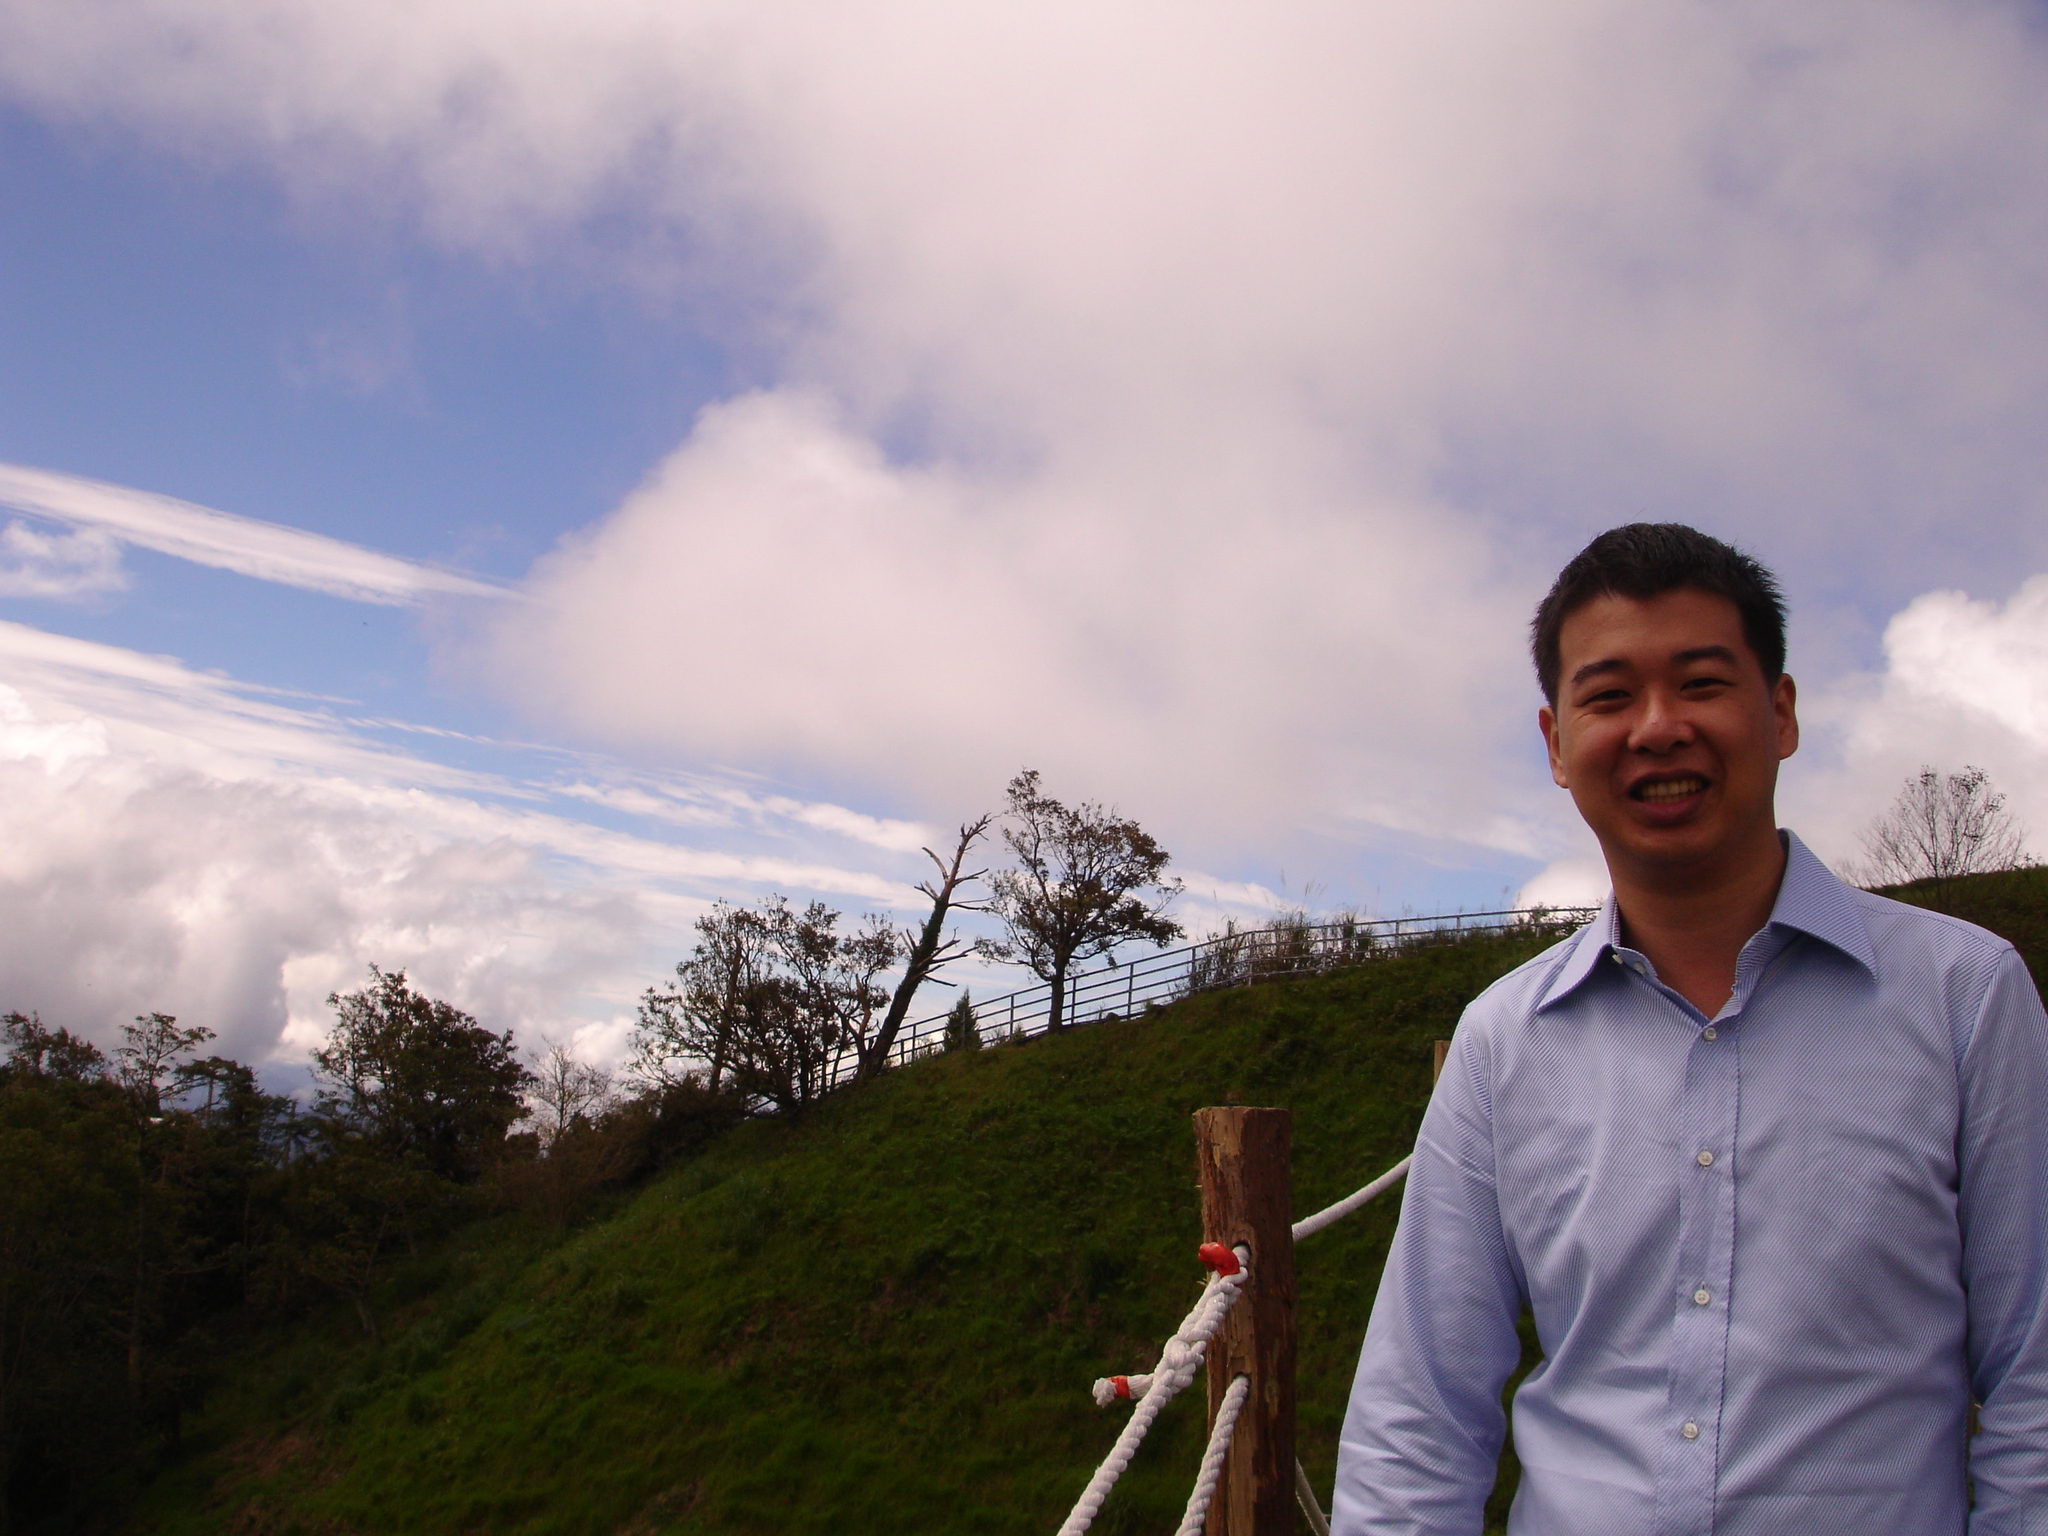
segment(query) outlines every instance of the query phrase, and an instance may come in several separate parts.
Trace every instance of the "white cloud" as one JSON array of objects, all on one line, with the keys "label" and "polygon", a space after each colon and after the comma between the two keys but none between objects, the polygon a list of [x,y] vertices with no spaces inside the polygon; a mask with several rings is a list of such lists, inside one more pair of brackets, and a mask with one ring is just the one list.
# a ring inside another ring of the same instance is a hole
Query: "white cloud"
[{"label": "white cloud", "polygon": [[[520,690],[589,730],[724,761],[829,765],[862,783],[905,787],[925,803],[977,810],[1020,765],[1040,766],[1059,795],[1124,802],[1142,820],[1217,805],[1250,822],[1262,794],[1328,809],[1341,793],[1372,791],[1391,807],[1421,799],[1441,826],[1450,796],[1477,790],[1494,728],[1483,717],[1436,727],[1437,746],[1463,745],[1467,762],[1416,785],[1400,758],[1447,698],[1496,699],[1521,684],[1513,622],[1469,611],[1478,544],[1462,531],[1403,535],[1400,563],[1377,558],[1407,508],[1351,517],[1294,512],[1284,541],[1238,517],[1245,498],[1273,495],[1272,473],[1212,463],[1125,477],[1117,520],[1100,519],[1091,471],[995,485],[957,472],[896,468],[815,397],[784,392],[753,396],[706,412],[693,437],[595,537],[573,542],[533,572],[527,605],[497,633],[495,665],[520,679]],[[1418,654],[1403,637],[1428,615],[1466,617],[1468,632]],[[883,846],[913,848],[930,834],[904,823],[866,833]],[[1141,529],[1177,518],[1179,536],[1143,549]],[[1328,490],[1299,470],[1288,475],[1309,507]]]},{"label": "white cloud", "polygon": [[[554,721],[697,763],[732,763],[944,823],[1031,762],[1058,794],[1115,800],[1213,867],[1275,839],[1378,824],[1562,867],[1580,858],[1568,811],[1533,763],[1519,628],[1551,569],[1594,528],[1640,512],[1688,516],[1753,543],[1811,606],[1885,611],[1932,584],[1977,584],[2048,558],[2038,502],[2048,390],[2048,49],[2024,12],[1960,0],[1330,7],[1313,0],[1023,7],[945,0],[737,4],[121,0],[0,14],[0,83],[44,114],[125,126],[201,156],[254,158],[339,227],[363,207],[491,259],[584,260],[595,280],[669,286],[765,384],[713,409],[625,505],[540,564],[519,623],[482,621],[468,664]],[[1992,718],[1952,688],[1941,719]]]},{"label": "white cloud", "polygon": [[[506,597],[510,590],[482,579],[413,562],[331,538],[210,509],[168,497],[53,472],[0,463],[0,505],[86,530],[68,540],[52,540],[12,523],[4,536],[4,551],[74,575],[16,578],[0,570],[0,594],[44,596],[110,590],[120,586],[115,540],[252,577],[362,602],[394,606],[416,604],[431,596]],[[24,584],[41,580],[47,591]]]},{"label": "white cloud", "polygon": [[52,534],[39,531],[19,521],[10,521],[0,532],[0,596],[69,600],[94,597],[126,588],[127,574],[121,569],[119,543],[101,530],[90,529],[68,534]]},{"label": "white cloud", "polygon": [[359,985],[370,962],[406,969],[425,987],[530,1040],[545,1030],[618,1046],[635,997],[688,947],[690,922],[718,895],[811,891],[855,907],[911,908],[918,899],[893,872],[827,862],[790,835],[728,847],[680,844],[584,821],[548,780],[449,768],[393,749],[317,707],[158,658],[0,623],[0,942],[0,1008],[29,1009],[103,1039],[131,1014],[158,1008],[221,1031],[223,1048],[245,1059],[295,1061],[328,1025],[327,994]]},{"label": "white cloud", "polygon": [[1810,742],[1818,734],[1819,762],[1785,776],[1795,822],[1830,860],[1845,865],[1861,860],[1860,832],[1890,804],[1907,777],[1926,767],[1949,773],[1971,764],[1982,767],[2032,833],[2035,854],[2048,851],[2048,623],[2048,574],[2029,578],[2002,604],[1949,589],[1925,593],[1894,615],[1884,632],[1885,668],[1879,673],[1847,677],[1810,696],[1802,706]]},{"label": "white cloud", "polygon": [[1963,592],[1943,591],[1923,595],[1893,619],[1884,636],[1891,678],[1901,692],[1934,702],[1951,701],[2005,726],[2037,747],[2048,746],[2048,576],[2036,576],[2023,583],[2006,604],[1972,600]]},{"label": "white cloud", "polygon": [[1516,894],[1513,904],[1519,908],[1542,906],[1554,908],[1600,905],[1607,897],[1612,885],[1606,868],[1596,849],[1590,855],[1582,854],[1554,861],[1528,880]]}]

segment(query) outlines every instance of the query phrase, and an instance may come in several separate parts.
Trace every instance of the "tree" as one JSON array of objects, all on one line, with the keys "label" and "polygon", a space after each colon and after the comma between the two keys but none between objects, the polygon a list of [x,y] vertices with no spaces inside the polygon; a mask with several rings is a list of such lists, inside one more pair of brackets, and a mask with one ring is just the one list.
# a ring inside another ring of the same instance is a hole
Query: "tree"
[{"label": "tree", "polygon": [[512,1123],[525,1112],[523,1093],[533,1079],[519,1060],[510,1031],[501,1035],[481,1027],[471,1015],[410,988],[404,971],[387,974],[372,965],[373,985],[356,992],[329,995],[338,1020],[326,1044],[313,1054],[319,1110],[327,1120],[394,1153],[412,1155],[436,1176],[458,1182],[473,1181]]},{"label": "tree", "polygon": [[7,1052],[7,1070],[38,1078],[49,1078],[77,1082],[98,1081],[106,1076],[105,1056],[89,1041],[73,1035],[65,1028],[50,1030],[35,1013],[24,1015],[16,1011],[0,1016],[0,1048]]},{"label": "tree", "polygon": [[690,956],[676,965],[677,984],[646,991],[635,1036],[634,1073],[657,1087],[674,1087],[699,1078],[715,1093],[726,1078],[733,1042],[751,1014],[768,1006],[774,969],[772,928],[766,913],[720,901],[694,924],[700,938]]},{"label": "tree", "polygon": [[544,1049],[535,1061],[530,1095],[534,1108],[530,1118],[535,1122],[540,1148],[551,1153],[575,1124],[599,1116],[611,1102],[611,1073],[581,1061],[564,1041],[543,1037]]},{"label": "tree", "polygon": [[114,1049],[115,1076],[133,1105],[132,1123],[141,1175],[131,1203],[128,1262],[128,1305],[125,1333],[127,1380],[131,1406],[139,1409],[143,1396],[144,1352],[160,1307],[160,1292],[170,1270],[189,1269],[201,1260],[193,1251],[187,1209],[196,1194],[191,1177],[196,1149],[181,1125],[165,1123],[165,1099],[179,1097],[189,1078],[191,1053],[215,1035],[205,1027],[179,1028],[175,1016],[153,1011],[123,1028],[124,1043]]},{"label": "tree", "polygon": [[529,1159],[508,1159],[501,1171],[501,1188],[515,1199],[539,1209],[552,1226],[563,1225],[576,1205],[602,1185],[628,1172],[640,1155],[639,1139],[616,1123],[614,1112],[620,1105],[612,1089],[612,1073],[580,1060],[565,1041],[544,1037],[544,1048],[534,1062],[534,1085],[529,1093],[532,1142],[539,1156]]},{"label": "tree", "polygon": [[133,1096],[141,1113],[152,1117],[160,1115],[166,1087],[175,1099],[183,1088],[185,1073],[189,1070],[183,1059],[204,1042],[215,1038],[215,1032],[204,1027],[179,1028],[175,1016],[156,1012],[136,1016],[134,1023],[123,1027],[124,1044],[115,1048],[116,1076]]},{"label": "tree", "polygon": [[1985,771],[1968,765],[1958,773],[1942,774],[1928,767],[1906,780],[1890,808],[1872,821],[1861,836],[1869,862],[1864,874],[1871,885],[1901,884],[1921,880],[1945,881],[1971,874],[2016,867],[2026,861],[2024,831],[2007,806],[2005,795],[1992,789]]},{"label": "tree", "polygon": [[[1141,938],[1162,945],[1181,934],[1181,927],[1164,915],[1165,907],[1181,890],[1180,881],[1161,878],[1171,856],[1134,821],[1088,801],[1071,808],[1043,794],[1039,772],[1025,769],[1007,785],[1008,821],[1002,836],[1019,865],[988,877],[993,896],[990,908],[1005,924],[1005,940],[982,946],[989,955],[1025,965],[1050,985],[1049,1029],[1063,1028],[1067,976],[1075,961],[1108,954],[1121,942]],[[1138,893],[1150,890],[1157,893],[1149,902]]]},{"label": "tree", "polygon": [[677,1086],[707,1069],[711,1089],[728,1081],[737,1091],[785,1112],[797,1112],[830,1086],[844,1057],[860,1058],[870,1041],[876,1013],[889,999],[875,981],[899,956],[901,942],[894,929],[872,915],[855,934],[838,933],[840,914],[819,901],[794,911],[785,897],[771,896],[758,909],[719,904],[696,924],[701,939],[690,957],[677,965],[677,984],[646,991],[635,1036],[634,1071],[656,1086]]},{"label": "tree", "polygon": [[944,937],[944,926],[950,911],[988,911],[987,903],[961,901],[957,895],[961,887],[985,877],[987,870],[962,872],[966,857],[973,845],[985,835],[994,818],[986,815],[961,826],[951,861],[943,860],[928,847],[922,850],[937,868],[937,883],[921,882],[916,888],[931,901],[931,911],[918,934],[905,933],[906,971],[894,990],[887,1013],[868,1048],[862,1054],[859,1076],[866,1079],[882,1069],[920,985],[943,966],[969,952],[972,947],[960,939]]},{"label": "tree", "polygon": [[471,1015],[413,989],[402,971],[387,974],[372,965],[372,986],[328,998],[337,1020],[326,1044],[312,1054],[317,1096],[311,1122],[316,1155],[299,1161],[289,1190],[282,1246],[273,1264],[307,1277],[350,1299],[371,1338],[379,1332],[367,1298],[378,1264],[397,1235],[416,1245],[421,1218],[451,1211],[502,1147],[509,1128],[525,1111],[524,1091],[533,1080],[516,1053],[512,1036],[483,1029]]},{"label": "tree", "polygon": [[980,1036],[977,1017],[971,1001],[971,994],[964,988],[947,1015],[944,1037],[944,1049],[948,1052],[979,1049],[982,1043]]},{"label": "tree", "polygon": [[70,1443],[92,1437],[103,1445],[120,1444],[130,1426],[118,1322],[126,1313],[123,1264],[141,1177],[126,1095],[106,1076],[98,1051],[62,1030],[49,1031],[33,1016],[16,1013],[3,1020],[8,1061],[0,1071],[0,1530],[32,1493],[21,1486],[25,1466],[46,1479],[65,1464]]}]

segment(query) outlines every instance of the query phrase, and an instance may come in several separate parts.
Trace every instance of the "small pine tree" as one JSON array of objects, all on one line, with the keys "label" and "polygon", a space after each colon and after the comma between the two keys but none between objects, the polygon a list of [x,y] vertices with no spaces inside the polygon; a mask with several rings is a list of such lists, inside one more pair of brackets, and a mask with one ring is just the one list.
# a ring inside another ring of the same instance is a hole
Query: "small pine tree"
[{"label": "small pine tree", "polygon": [[948,1052],[979,1049],[982,1043],[970,993],[964,988],[947,1016],[943,1048]]}]

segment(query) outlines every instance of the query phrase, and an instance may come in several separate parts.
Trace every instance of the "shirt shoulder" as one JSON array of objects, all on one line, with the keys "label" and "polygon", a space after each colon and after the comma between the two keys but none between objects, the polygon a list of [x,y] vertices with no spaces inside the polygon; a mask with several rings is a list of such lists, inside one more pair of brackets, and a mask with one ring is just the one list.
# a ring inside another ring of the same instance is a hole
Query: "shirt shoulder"
[{"label": "shirt shoulder", "polygon": [[1959,918],[1849,886],[1848,895],[1861,914],[1878,957],[1881,972],[1894,966],[1983,967],[1989,973],[2017,953],[2010,942],[1988,929]]},{"label": "shirt shoulder", "polygon": [[1851,895],[1867,927],[1876,962],[1876,996],[1911,1012],[1936,1014],[1945,1021],[1956,1063],[1960,1064],[1977,1035],[1980,1022],[2004,975],[2008,982],[1998,996],[2032,998],[2034,990],[2023,960],[2009,940],[1968,921],[1851,887]]},{"label": "shirt shoulder", "polygon": [[1469,1025],[1488,1031],[1526,1020],[1541,1003],[1560,973],[1569,965],[1581,942],[1598,942],[1588,930],[1598,925],[1597,918],[1497,979],[1466,1006],[1459,1028]]}]

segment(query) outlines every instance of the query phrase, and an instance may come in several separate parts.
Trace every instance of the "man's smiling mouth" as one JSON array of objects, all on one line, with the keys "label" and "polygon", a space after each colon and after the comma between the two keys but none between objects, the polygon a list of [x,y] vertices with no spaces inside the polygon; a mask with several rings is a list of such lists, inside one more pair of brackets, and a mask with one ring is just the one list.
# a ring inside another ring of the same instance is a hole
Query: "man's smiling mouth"
[{"label": "man's smiling mouth", "polygon": [[1707,780],[1698,776],[1688,776],[1639,785],[1633,792],[1633,797],[1652,804],[1677,802],[1707,788]]}]

